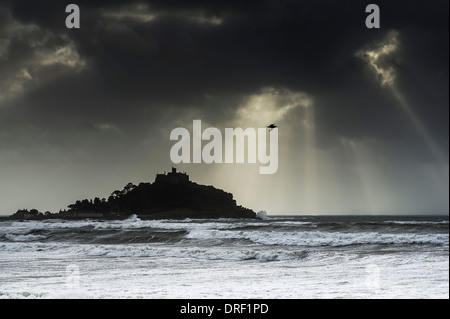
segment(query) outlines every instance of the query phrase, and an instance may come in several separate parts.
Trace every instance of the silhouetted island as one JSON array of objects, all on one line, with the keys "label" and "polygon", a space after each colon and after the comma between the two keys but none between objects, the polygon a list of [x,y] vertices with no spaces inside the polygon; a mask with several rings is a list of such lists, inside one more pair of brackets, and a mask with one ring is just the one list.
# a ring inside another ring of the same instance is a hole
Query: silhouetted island
[{"label": "silhouetted island", "polygon": [[135,213],[139,218],[148,219],[171,218],[175,219],[182,218],[256,218],[256,213],[249,209],[237,205],[232,194],[211,186],[200,185],[189,180],[189,174],[178,172],[173,167],[171,172],[156,175],[154,183],[141,183],[137,186],[132,183],[128,183],[123,190],[115,190],[108,199],[101,199],[97,197],[93,200],[79,200],[67,207],[70,209],[54,214],[49,212],[41,213],[36,210],[20,210],[10,217],[16,219],[37,219],[58,218],[75,219],[88,218],[121,219],[126,218]]}]

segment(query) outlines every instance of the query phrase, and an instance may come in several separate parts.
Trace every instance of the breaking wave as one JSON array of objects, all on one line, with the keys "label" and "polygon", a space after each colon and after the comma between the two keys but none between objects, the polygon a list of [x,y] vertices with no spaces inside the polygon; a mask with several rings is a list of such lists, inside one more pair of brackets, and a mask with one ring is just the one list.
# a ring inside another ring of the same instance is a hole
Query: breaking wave
[{"label": "breaking wave", "polygon": [[43,240],[47,238],[46,236],[40,235],[36,235],[30,234],[26,235],[18,234],[6,234],[5,237],[6,238],[11,241],[16,242],[26,242]]},{"label": "breaking wave", "polygon": [[264,261],[301,260],[324,247],[337,247],[364,245],[381,245],[400,250],[409,245],[438,245],[447,249],[449,243],[448,218],[426,220],[422,219],[406,218],[396,220],[392,218],[379,219],[343,218],[283,217],[268,217],[262,220],[222,219],[143,220],[134,215],[125,220],[59,220],[31,221],[0,223],[0,253],[11,253],[68,255],[78,257],[82,256],[129,257],[146,257],[191,258],[217,260],[253,260]]},{"label": "breaking wave", "polygon": [[200,247],[178,246],[148,245],[139,244],[121,245],[86,245],[82,244],[72,245],[52,243],[45,244],[34,242],[17,242],[11,245],[0,244],[0,253],[7,253],[12,254],[17,253],[29,256],[33,254],[39,255],[45,253],[47,257],[57,257],[78,258],[95,257],[116,258],[120,257],[137,258],[147,257],[160,258],[164,257],[175,258],[189,258],[209,260],[228,260],[232,261],[257,260],[262,262],[292,260],[301,260],[307,258],[311,252],[304,249],[288,249],[244,247]]},{"label": "breaking wave", "polygon": [[374,232],[358,233],[329,232],[319,231],[295,232],[273,231],[241,231],[219,230],[191,230],[185,237],[191,239],[211,240],[212,239],[226,239],[230,240],[235,239],[247,240],[256,244],[269,245],[292,246],[319,247],[317,246],[333,246],[364,245],[381,245],[394,244],[398,245],[415,244],[427,244],[444,245],[449,243],[449,236],[444,234],[386,234]]}]

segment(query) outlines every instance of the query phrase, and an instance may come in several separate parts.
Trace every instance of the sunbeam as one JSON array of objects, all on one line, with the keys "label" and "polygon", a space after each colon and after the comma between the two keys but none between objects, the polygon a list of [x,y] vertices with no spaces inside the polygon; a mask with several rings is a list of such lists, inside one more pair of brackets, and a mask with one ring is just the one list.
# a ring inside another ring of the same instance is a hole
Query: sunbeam
[{"label": "sunbeam", "polygon": [[314,110],[312,102],[305,105],[304,111],[305,113],[303,122],[305,138],[305,144],[303,147],[305,159],[304,165],[305,169],[303,178],[306,184],[305,195],[305,205],[310,213],[315,210],[320,211],[319,189],[318,166],[316,143],[315,124]]},{"label": "sunbeam", "polygon": [[378,43],[376,47],[357,52],[357,56],[363,58],[369,65],[381,82],[381,85],[388,88],[392,93],[401,108],[415,128],[418,133],[436,160],[440,163],[446,163],[446,158],[444,154],[433,138],[421,119],[415,112],[404,96],[397,87],[395,82],[396,76],[395,70],[391,63],[391,55],[397,52],[400,45],[399,32],[395,31],[391,31],[384,40]]}]

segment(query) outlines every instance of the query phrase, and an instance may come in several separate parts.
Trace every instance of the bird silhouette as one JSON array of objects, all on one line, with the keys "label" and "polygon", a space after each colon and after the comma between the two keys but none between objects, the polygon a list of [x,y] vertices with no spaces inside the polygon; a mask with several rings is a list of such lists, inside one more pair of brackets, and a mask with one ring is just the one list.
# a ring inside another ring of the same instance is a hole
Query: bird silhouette
[{"label": "bird silhouette", "polygon": [[269,128],[269,132],[273,129],[277,127],[275,124],[271,124],[266,127]]}]

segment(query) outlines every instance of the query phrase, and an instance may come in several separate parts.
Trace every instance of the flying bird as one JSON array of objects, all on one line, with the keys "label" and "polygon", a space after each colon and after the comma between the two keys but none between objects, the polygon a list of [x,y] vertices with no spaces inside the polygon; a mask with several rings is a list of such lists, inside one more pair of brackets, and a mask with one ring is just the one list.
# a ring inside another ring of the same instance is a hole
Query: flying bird
[{"label": "flying bird", "polygon": [[269,128],[269,132],[273,129],[277,127],[275,124],[271,124],[266,127]]}]

